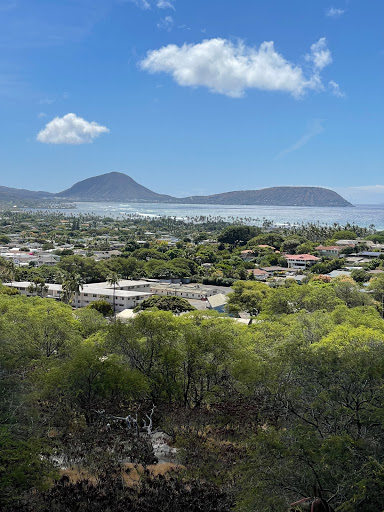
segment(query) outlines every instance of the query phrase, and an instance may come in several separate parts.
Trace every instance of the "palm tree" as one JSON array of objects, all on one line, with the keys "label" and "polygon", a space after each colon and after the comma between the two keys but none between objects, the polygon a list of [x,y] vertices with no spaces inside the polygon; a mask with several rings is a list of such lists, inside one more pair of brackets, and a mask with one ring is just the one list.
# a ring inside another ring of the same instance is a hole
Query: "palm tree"
[{"label": "palm tree", "polygon": [[76,302],[75,301],[76,306],[75,306],[77,309],[77,298],[80,291],[83,287],[84,282],[80,274],[72,274],[70,279],[71,283],[71,288],[72,292],[75,296]]},{"label": "palm tree", "polygon": [[28,287],[28,291],[33,294],[35,294],[41,297],[43,297],[46,292],[48,291],[48,287],[43,279],[39,277],[35,277]]},{"label": "palm tree", "polygon": [[[80,274],[76,274],[72,273],[61,277],[62,289],[62,300],[68,304],[72,302],[74,295],[77,300],[77,297],[83,287],[83,280]],[[77,309],[77,301],[75,301],[75,306]]]},{"label": "palm tree", "polygon": [[117,272],[113,271],[108,274],[107,279],[108,283],[112,286],[113,286],[113,308],[114,318],[116,313],[115,310],[115,299],[116,285],[118,285],[121,278],[121,277]]},{"label": "palm tree", "polygon": [[15,267],[13,263],[14,262],[9,261],[2,257],[0,259],[0,282],[12,282],[15,276]]}]

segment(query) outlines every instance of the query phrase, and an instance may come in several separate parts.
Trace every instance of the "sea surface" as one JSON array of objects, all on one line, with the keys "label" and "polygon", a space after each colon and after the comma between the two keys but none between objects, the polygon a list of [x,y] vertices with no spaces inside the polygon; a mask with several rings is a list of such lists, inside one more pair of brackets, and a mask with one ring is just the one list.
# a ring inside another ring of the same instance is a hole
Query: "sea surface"
[{"label": "sea surface", "polygon": [[355,207],[303,207],[224,205],[195,205],[144,203],[89,202],[75,202],[76,209],[54,210],[76,215],[90,213],[101,216],[107,216],[121,219],[131,214],[150,217],[171,216],[181,220],[195,219],[200,217],[221,218],[230,221],[237,219],[243,219],[249,224],[262,225],[266,220],[278,225],[299,224],[311,222],[323,225],[329,225],[335,223],[342,225],[349,223],[364,227],[374,226],[378,230],[384,230],[384,205],[359,205]]}]

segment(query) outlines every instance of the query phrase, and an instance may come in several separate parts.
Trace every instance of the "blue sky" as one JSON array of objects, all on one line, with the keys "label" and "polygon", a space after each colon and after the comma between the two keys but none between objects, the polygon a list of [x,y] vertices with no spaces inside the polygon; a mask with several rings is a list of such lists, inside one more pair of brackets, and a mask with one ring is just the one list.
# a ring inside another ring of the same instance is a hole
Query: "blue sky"
[{"label": "blue sky", "polygon": [[158,192],[179,196],[215,193],[280,185],[316,185],[332,188],[357,203],[384,202],[383,158],[384,154],[384,79],[383,1],[258,0],[0,0],[0,185],[58,192],[85,178],[111,171],[125,172],[144,185]]}]

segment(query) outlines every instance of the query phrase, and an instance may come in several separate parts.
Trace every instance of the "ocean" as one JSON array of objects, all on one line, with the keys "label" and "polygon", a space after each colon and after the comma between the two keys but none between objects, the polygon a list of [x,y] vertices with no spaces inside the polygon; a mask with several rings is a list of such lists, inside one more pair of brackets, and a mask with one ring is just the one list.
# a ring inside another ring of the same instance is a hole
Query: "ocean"
[{"label": "ocean", "polygon": [[299,224],[311,222],[327,225],[335,223],[342,225],[349,223],[365,227],[373,226],[378,230],[384,230],[384,205],[359,205],[355,207],[329,207],[261,206],[227,205],[195,205],[144,203],[81,202],[75,202],[76,209],[54,210],[69,214],[79,215],[87,213],[118,218],[123,218],[127,215],[132,214],[151,217],[164,216],[171,216],[181,220],[186,220],[199,217],[221,218],[230,221],[237,219],[244,219],[247,223],[262,225],[264,221],[269,221],[276,225]]}]

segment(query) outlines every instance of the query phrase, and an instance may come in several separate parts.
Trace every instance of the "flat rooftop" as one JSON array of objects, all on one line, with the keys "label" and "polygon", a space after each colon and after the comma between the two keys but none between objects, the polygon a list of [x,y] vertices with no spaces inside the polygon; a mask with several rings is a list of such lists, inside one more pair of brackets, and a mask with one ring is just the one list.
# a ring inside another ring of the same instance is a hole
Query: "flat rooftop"
[{"label": "flat rooftop", "polygon": [[[122,287],[134,286],[135,287],[144,286],[148,286],[150,283],[146,281],[140,280],[134,281],[136,280],[129,280],[121,279],[116,285],[116,290]],[[84,288],[114,288],[112,287],[114,286],[107,282],[102,282],[98,283],[88,283],[84,285]]]}]

